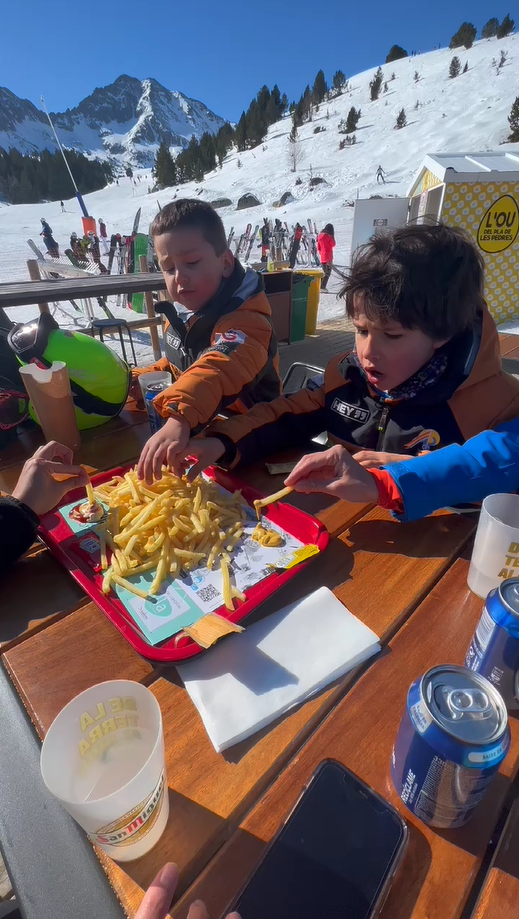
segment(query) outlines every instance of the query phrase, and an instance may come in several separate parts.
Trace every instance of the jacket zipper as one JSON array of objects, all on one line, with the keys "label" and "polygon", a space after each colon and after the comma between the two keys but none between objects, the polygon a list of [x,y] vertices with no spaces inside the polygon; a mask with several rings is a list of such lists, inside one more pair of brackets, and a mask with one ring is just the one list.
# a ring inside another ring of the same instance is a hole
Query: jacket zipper
[{"label": "jacket zipper", "polygon": [[386,404],[382,410],[379,420],[377,430],[379,435],[378,437],[376,450],[381,450],[388,417],[389,413],[389,408]]}]

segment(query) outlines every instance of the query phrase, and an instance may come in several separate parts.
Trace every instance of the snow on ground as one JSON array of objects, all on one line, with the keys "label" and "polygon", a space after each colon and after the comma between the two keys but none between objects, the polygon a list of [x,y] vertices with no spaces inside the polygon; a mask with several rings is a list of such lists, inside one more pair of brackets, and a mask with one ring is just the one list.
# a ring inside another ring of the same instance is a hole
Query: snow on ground
[{"label": "snow on ground", "polygon": [[[141,169],[141,180],[135,187],[128,178],[84,198],[91,214],[106,221],[109,232],[129,233],[138,207],[142,207],[141,230],[150,223],[158,209],[174,197],[198,196],[205,201],[227,196],[234,204],[219,211],[226,227],[240,234],[248,223],[261,224],[263,216],[277,217],[291,225],[311,219],[321,228],[327,221],[334,224],[337,242],[335,264],[344,268],[349,262],[354,198],[378,194],[404,196],[425,155],[438,152],[481,152],[501,149],[519,152],[519,145],[505,143],[509,130],[507,118],[517,93],[519,66],[519,34],[502,40],[492,39],[477,42],[469,51],[442,49],[382,66],[388,89],[376,102],[369,102],[369,84],[374,68],[351,78],[351,91],[320,106],[319,112],[299,130],[298,148],[300,157],[296,173],[291,172],[288,151],[289,116],[272,126],[264,143],[253,150],[229,154],[221,168],[206,176],[204,181],[149,194],[150,171]],[[30,237],[38,243],[41,216],[47,218],[62,249],[72,231],[81,231],[80,213],[75,198],[65,202],[66,212],[61,214],[59,202],[34,205],[0,206],[0,281],[23,280],[27,275],[25,260],[32,255],[25,241]],[[339,150],[338,124],[352,106],[362,111],[354,146]],[[343,304],[332,295],[341,287],[337,275],[330,284],[331,294],[321,295],[319,319],[329,319],[343,314]],[[250,191],[262,202],[260,207],[236,211],[237,199]],[[449,80],[448,67],[455,52],[463,65],[468,62],[469,72]],[[138,334],[139,361],[149,360],[148,335]],[[34,306],[9,311],[20,322],[36,315]],[[289,190],[295,201],[277,210],[271,205]],[[397,113],[405,107],[408,125],[402,130],[394,130]],[[386,186],[376,185],[376,170],[380,163],[386,172]],[[494,61],[503,50],[508,59],[498,75]],[[112,299],[110,305],[116,315],[132,316]],[[310,176],[324,177],[326,183],[310,189]],[[73,321],[59,314],[60,325],[73,325]],[[253,262],[258,257],[257,249],[250,254]],[[314,135],[317,126],[326,129]]]}]

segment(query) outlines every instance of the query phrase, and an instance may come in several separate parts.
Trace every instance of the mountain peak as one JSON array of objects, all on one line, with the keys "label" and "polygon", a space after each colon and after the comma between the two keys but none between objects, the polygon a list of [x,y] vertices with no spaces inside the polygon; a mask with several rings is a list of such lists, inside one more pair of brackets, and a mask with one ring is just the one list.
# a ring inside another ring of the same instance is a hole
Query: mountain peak
[{"label": "mountain peak", "polygon": [[[214,133],[224,124],[224,120],[211,111],[200,101],[191,99],[178,91],[170,91],[152,77],[140,80],[127,74],[121,74],[109,85],[96,88],[75,107],[51,115],[63,145],[94,157],[116,161],[126,165],[152,165],[157,147],[164,140],[172,147],[182,149],[187,145],[192,135],[199,137],[206,131]],[[20,99],[8,89],[0,88],[0,147],[7,149],[13,147],[24,153],[35,153],[45,149],[56,150],[56,144],[44,114],[29,101]]]}]

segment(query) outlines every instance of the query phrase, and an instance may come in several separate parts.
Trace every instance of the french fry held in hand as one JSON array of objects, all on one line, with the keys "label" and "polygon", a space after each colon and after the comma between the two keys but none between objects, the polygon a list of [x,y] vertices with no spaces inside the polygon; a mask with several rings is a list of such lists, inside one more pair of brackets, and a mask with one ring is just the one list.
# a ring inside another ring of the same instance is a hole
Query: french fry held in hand
[{"label": "french fry held in hand", "polygon": [[276,502],[288,496],[293,491],[293,487],[286,487],[271,495],[264,498],[255,500],[254,505],[258,520],[260,520],[261,514],[261,508]]},{"label": "french fry held in hand", "polygon": [[80,504],[70,511],[70,517],[82,523],[95,522],[101,520],[104,516],[105,511],[103,505],[96,499],[90,478],[85,486],[86,490],[87,501]]},{"label": "french fry held in hand", "polygon": [[[100,529],[104,594],[109,593],[112,584],[117,584],[144,599],[149,595],[127,579],[132,575],[150,571],[154,577],[148,593],[154,596],[167,576],[176,577],[182,570],[190,570],[203,563],[211,570],[218,560],[222,570],[224,603],[229,610],[233,610],[233,598],[246,599],[231,583],[229,570],[230,554],[244,533],[245,507],[240,491],[227,496],[215,484],[199,477],[191,484],[164,469],[161,480],[149,486],[139,480],[136,471],[132,470],[96,488],[94,498],[110,508],[107,524]],[[109,565],[105,545],[111,549],[112,556]]]}]

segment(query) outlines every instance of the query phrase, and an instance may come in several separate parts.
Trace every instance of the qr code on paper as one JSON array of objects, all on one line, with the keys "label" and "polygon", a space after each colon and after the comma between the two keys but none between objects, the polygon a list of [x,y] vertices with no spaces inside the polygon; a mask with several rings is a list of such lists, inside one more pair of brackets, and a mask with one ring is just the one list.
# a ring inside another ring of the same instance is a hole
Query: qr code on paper
[{"label": "qr code on paper", "polygon": [[211,601],[222,598],[218,590],[211,583],[206,586],[201,588],[197,591],[197,595],[200,600],[205,603],[213,602]]}]

